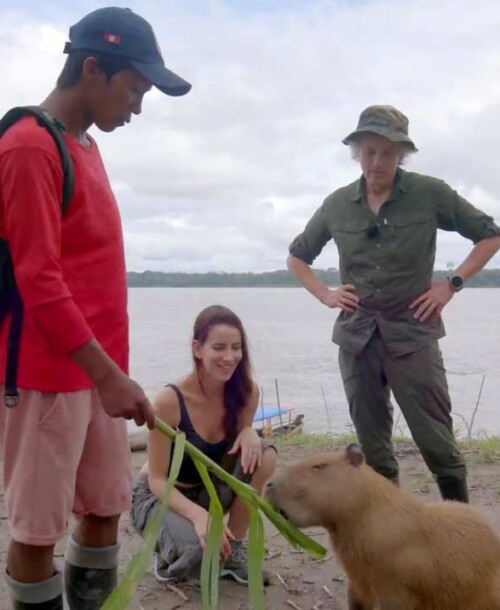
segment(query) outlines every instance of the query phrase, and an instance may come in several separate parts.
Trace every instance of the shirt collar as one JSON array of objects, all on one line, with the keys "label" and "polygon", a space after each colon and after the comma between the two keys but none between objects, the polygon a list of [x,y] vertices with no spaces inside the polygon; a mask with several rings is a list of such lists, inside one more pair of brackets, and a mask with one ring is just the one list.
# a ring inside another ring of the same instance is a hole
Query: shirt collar
[{"label": "shirt collar", "polygon": [[[406,173],[402,168],[398,168],[396,173],[391,192],[387,201],[390,201],[396,198],[400,192],[404,194],[408,192],[407,186]],[[365,184],[365,179],[362,175],[353,185],[353,191],[351,201],[354,202],[360,202],[362,201]]]}]

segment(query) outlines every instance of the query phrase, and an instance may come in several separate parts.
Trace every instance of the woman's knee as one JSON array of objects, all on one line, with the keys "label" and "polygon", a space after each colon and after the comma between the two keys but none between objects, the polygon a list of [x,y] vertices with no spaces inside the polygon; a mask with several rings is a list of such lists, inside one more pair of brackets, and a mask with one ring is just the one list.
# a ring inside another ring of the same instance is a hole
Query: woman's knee
[{"label": "woman's knee", "polygon": [[271,477],[276,467],[277,461],[277,452],[273,445],[263,451],[261,463],[260,465],[254,473],[251,480],[251,485],[256,488],[260,489],[265,481]]},{"label": "woman's knee", "polygon": [[271,475],[274,471],[277,463],[277,457],[278,457],[276,448],[273,446],[268,446],[263,452],[262,458],[261,469],[265,470],[267,473],[269,470]]}]

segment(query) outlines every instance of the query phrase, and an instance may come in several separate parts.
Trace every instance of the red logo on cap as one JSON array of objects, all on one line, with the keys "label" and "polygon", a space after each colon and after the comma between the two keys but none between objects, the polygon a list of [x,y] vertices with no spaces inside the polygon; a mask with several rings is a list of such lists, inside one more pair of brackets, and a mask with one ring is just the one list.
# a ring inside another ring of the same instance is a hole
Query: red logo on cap
[{"label": "red logo on cap", "polygon": [[111,43],[116,44],[120,44],[122,38],[118,35],[108,33],[104,33],[103,36],[104,40]]}]

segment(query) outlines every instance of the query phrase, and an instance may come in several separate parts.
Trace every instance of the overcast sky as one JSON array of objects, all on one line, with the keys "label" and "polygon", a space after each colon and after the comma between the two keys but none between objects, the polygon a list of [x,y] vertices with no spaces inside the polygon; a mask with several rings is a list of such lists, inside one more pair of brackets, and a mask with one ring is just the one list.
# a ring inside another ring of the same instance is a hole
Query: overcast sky
[{"label": "overcast sky", "polygon": [[[98,141],[123,215],[128,270],[199,271],[260,271],[284,268],[288,245],[329,192],[359,177],[359,168],[339,141],[355,127],[361,109],[373,103],[394,104],[410,117],[410,133],[421,151],[410,160],[407,169],[443,178],[476,205],[500,221],[500,2],[494,0],[183,0],[130,0],[125,4],[153,23],[167,66],[194,84],[186,97],[172,98],[153,92],[146,96],[142,115],[112,134],[91,131]],[[15,104],[38,103],[51,90],[64,61],[63,48],[69,27],[88,11],[109,4],[95,1],[0,0],[0,81],[2,85],[0,112]],[[472,245],[456,234],[439,233],[437,266],[444,267],[449,260],[459,264]],[[337,253],[332,241],[314,264],[319,267],[337,266]],[[489,266],[500,267],[500,255]]]}]

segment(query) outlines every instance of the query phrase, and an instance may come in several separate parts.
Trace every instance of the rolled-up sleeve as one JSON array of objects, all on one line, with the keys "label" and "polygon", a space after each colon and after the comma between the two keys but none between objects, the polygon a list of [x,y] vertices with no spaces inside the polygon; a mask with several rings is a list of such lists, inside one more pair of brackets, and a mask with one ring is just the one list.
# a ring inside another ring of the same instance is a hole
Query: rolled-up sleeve
[{"label": "rolled-up sleeve", "polygon": [[61,164],[47,152],[35,146],[11,149],[0,156],[0,176],[5,215],[5,231],[14,266],[16,281],[23,300],[25,309],[29,310],[39,328],[54,351],[69,354],[92,338],[93,334],[81,311],[75,302],[64,280],[61,259],[61,211],[62,173]]},{"label": "rolled-up sleeve", "polygon": [[437,209],[438,217],[438,227],[443,230],[450,231],[455,231],[464,237],[476,243],[482,240],[500,235],[500,228],[495,223],[493,218],[482,211],[475,207],[444,182],[438,181],[438,205]]},{"label": "rolled-up sleeve", "polygon": [[326,243],[332,238],[326,218],[326,209],[328,200],[326,200],[308,222],[303,232],[296,237],[289,246],[289,250],[290,254],[310,265],[314,262],[315,259],[321,252]]}]

